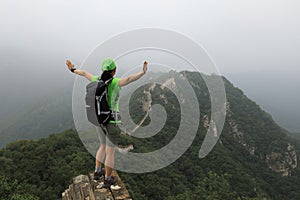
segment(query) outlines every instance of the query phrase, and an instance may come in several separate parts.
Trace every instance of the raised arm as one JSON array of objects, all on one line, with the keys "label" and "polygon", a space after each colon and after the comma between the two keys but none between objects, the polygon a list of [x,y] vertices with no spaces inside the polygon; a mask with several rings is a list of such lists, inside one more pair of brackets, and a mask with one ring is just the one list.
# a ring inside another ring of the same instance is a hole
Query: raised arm
[{"label": "raised arm", "polygon": [[67,65],[69,70],[76,74],[81,75],[79,76],[84,76],[86,78],[90,81],[92,80],[92,74],[91,74],[88,72],[84,70],[79,70],[75,68],[74,64],[72,64],[70,60],[68,60],[66,61],[66,65]]},{"label": "raised arm", "polygon": [[148,63],[145,61],[143,65],[143,69],[139,72],[135,74],[133,74],[127,77],[123,78],[122,77],[119,81],[119,86],[124,86],[139,79],[140,78],[146,73],[148,68],[147,69]]}]

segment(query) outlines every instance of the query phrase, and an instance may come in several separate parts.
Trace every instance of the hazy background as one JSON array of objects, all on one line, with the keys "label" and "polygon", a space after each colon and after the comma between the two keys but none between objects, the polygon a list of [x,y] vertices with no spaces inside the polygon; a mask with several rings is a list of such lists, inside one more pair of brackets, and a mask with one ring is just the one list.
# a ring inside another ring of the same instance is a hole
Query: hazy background
[{"label": "hazy background", "polygon": [[220,72],[270,113],[283,126],[294,132],[300,132],[300,94],[298,88],[300,84],[300,55],[300,2],[296,0],[210,0],[204,1],[194,0],[184,1],[166,0],[140,1],[136,0],[110,1],[42,0],[0,0],[0,90],[1,94],[0,109],[0,120],[5,118],[12,113],[17,113],[22,107],[38,98],[42,98],[73,83],[74,77],[67,69],[64,61],[69,58],[78,65],[82,62],[89,52],[100,43],[119,33],[139,28],[152,27],[170,29],[185,34],[204,46],[219,68]]}]

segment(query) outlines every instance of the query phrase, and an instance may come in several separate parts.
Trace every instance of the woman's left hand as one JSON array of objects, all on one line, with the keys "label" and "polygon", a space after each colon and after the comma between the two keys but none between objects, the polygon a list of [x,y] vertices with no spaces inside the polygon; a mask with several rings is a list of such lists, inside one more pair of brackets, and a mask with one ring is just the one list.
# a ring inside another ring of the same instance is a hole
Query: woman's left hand
[{"label": "woman's left hand", "polygon": [[74,68],[74,64],[72,64],[70,60],[67,60],[66,62],[66,66],[67,65],[69,70],[73,69]]}]

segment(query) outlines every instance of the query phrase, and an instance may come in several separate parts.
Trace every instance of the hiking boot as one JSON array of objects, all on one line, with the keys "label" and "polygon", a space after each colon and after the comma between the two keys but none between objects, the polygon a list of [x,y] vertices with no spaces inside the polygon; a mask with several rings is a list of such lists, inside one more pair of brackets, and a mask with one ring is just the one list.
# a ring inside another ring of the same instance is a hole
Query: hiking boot
[{"label": "hiking boot", "polygon": [[105,171],[102,167],[101,171],[97,172],[94,172],[94,180],[100,180],[101,177],[105,175]]},{"label": "hiking boot", "polygon": [[102,187],[104,188],[108,188],[112,185],[116,184],[118,180],[117,177],[111,176],[110,180],[104,180],[104,183]]}]

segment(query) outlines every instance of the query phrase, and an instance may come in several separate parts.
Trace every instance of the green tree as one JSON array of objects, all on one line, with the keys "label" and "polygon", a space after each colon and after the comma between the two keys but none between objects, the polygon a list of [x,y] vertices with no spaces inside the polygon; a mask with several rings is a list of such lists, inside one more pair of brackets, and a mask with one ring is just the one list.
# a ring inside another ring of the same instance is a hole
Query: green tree
[{"label": "green tree", "polygon": [[228,175],[226,174],[219,175],[211,171],[210,171],[204,179],[198,184],[195,194],[194,199],[216,200],[230,200],[235,199],[235,195],[237,195],[233,191],[228,181],[227,180]]},{"label": "green tree", "polygon": [[6,177],[2,176],[0,176],[0,200],[38,200],[39,198],[35,196],[28,194],[19,194],[20,190],[20,188],[24,185],[19,185],[17,180],[10,180]]}]

